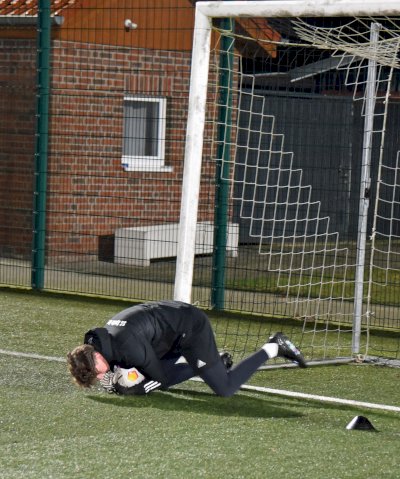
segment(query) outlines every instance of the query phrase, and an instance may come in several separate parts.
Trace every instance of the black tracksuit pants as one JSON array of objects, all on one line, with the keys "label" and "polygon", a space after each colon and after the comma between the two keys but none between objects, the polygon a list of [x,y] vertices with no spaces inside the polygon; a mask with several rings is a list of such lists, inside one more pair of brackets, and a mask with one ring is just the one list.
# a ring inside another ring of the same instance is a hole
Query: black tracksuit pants
[{"label": "black tracksuit pants", "polygon": [[199,370],[195,371],[188,363],[180,364],[175,364],[179,356],[167,357],[162,359],[165,371],[168,377],[168,387],[178,384],[191,378],[197,375],[201,377],[208,386],[219,396],[228,397],[232,396],[257,370],[268,358],[267,353],[262,349],[248,357],[239,363],[230,370],[226,370],[225,366],[221,360],[205,370]]}]

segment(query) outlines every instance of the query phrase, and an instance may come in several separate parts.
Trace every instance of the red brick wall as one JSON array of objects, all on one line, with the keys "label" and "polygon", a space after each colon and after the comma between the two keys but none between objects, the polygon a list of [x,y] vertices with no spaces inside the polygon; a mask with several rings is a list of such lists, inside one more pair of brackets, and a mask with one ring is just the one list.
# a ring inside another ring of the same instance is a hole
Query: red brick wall
[{"label": "red brick wall", "polygon": [[34,154],[35,150],[36,100],[35,88],[36,80],[36,45],[34,40],[14,40],[0,39],[0,226],[0,254],[4,256],[29,258],[31,254],[32,232],[32,211]]},{"label": "red brick wall", "polygon": [[[55,41],[52,50],[52,75],[50,115],[47,210],[47,255],[52,256],[67,256],[81,253],[97,255],[99,236],[113,234],[118,227],[179,221],[181,189],[186,129],[191,53],[126,49]],[[36,112],[36,43],[32,40],[0,40],[0,225],[0,254],[26,258],[31,256]],[[128,172],[123,170],[121,163],[123,139],[123,101],[124,93],[165,96],[167,101],[166,165],[172,167],[172,172]],[[211,219],[213,215],[214,163],[204,157],[199,220]]]},{"label": "red brick wall", "polygon": [[[50,255],[66,255],[70,253],[97,254],[98,236],[111,234],[119,227],[179,221],[180,201],[187,112],[191,53],[128,49],[55,41],[53,51],[48,206],[48,247]],[[167,100],[166,164],[172,167],[172,172],[126,172],[121,166],[123,126],[123,105],[124,93],[165,96]],[[207,205],[202,210],[202,219],[211,219],[213,214],[213,192],[206,188],[202,189],[201,199]],[[214,164],[205,160],[203,170],[206,183],[213,177]]]}]

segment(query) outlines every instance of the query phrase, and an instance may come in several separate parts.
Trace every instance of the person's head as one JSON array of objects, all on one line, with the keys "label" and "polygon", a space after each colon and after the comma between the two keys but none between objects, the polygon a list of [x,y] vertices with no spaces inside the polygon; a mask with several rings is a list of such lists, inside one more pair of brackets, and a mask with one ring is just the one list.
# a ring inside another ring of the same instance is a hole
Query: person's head
[{"label": "person's head", "polygon": [[96,383],[96,380],[103,377],[105,372],[109,370],[109,365],[103,356],[94,350],[93,346],[86,344],[77,347],[67,354],[67,360],[68,368],[72,376],[75,383],[80,386],[85,388],[89,388]]}]

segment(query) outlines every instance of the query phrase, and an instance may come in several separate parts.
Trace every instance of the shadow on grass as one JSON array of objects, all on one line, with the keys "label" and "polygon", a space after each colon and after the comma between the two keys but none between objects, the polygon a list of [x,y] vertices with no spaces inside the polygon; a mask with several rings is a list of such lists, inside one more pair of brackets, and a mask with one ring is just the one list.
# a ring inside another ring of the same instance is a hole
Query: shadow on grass
[{"label": "shadow on grass", "polygon": [[148,396],[102,396],[88,395],[87,397],[92,400],[106,405],[110,405],[119,407],[142,408],[155,408],[167,411],[178,411],[209,415],[233,417],[264,418],[288,418],[303,417],[301,413],[272,404],[268,401],[259,398],[240,395],[236,395],[230,398],[223,398],[210,393],[177,389],[164,392],[155,392]]}]

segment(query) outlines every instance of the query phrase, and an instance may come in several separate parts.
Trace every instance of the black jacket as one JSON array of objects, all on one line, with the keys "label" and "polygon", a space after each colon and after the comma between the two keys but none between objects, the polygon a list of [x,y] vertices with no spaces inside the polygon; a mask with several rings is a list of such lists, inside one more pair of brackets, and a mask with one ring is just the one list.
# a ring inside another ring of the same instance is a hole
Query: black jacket
[{"label": "black jacket", "polygon": [[94,328],[86,333],[84,343],[93,345],[96,351],[100,352],[108,362],[112,370],[115,365],[124,368],[136,367],[145,376],[161,383],[161,385],[166,384],[167,378],[160,359],[168,353],[178,350],[180,345],[183,341],[188,344],[198,328],[202,328],[202,315],[197,314],[198,309],[189,304],[173,301],[162,301],[158,302],[142,304],[123,310],[108,321],[104,328]]}]

